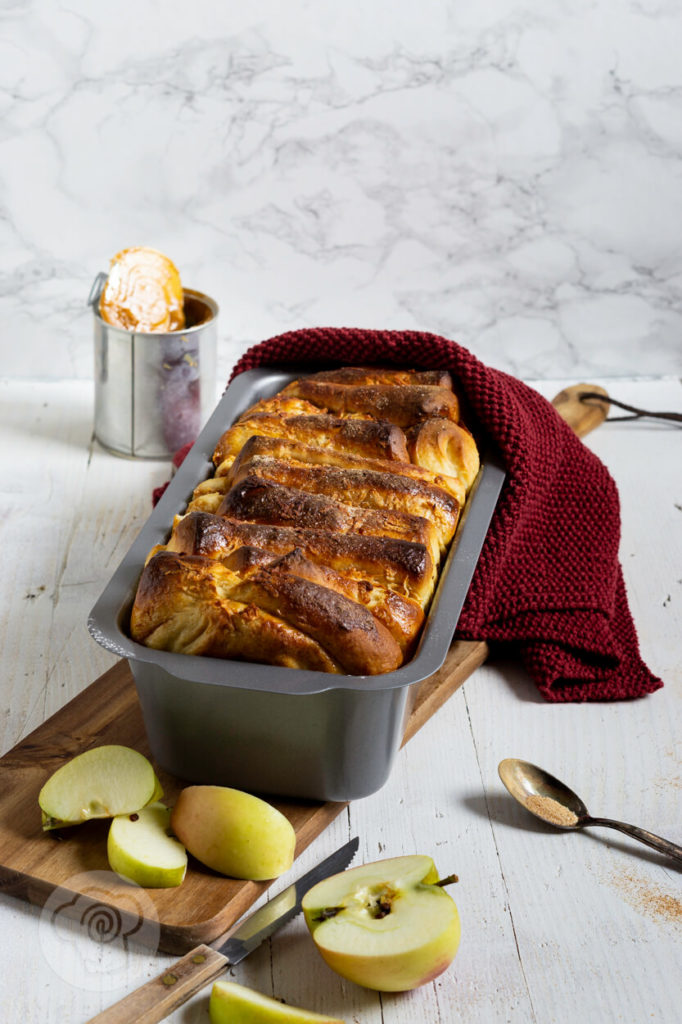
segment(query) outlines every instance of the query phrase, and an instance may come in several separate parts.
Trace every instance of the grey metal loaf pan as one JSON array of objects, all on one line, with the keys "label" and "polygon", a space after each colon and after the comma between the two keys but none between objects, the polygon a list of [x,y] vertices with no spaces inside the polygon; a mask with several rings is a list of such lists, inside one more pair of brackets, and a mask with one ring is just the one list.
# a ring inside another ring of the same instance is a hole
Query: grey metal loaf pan
[{"label": "grey metal loaf pan", "polygon": [[142,568],[151,547],[167,541],[175,514],[183,513],[196,485],[213,473],[211,456],[221,434],[256,401],[271,396],[301,372],[261,369],[246,372],[235,378],[88,617],[88,627],[93,638],[111,652],[128,659],[136,685],[152,754],[159,765],[186,782],[218,784],[268,794],[336,801],[355,799],[377,792],[389,776],[420,681],[432,675],[445,659],[504,479],[504,471],[497,457],[486,454],[450,548],[415,656],[397,670],[377,676],[347,676],[152,650],[131,640],[127,633],[130,612]]}]

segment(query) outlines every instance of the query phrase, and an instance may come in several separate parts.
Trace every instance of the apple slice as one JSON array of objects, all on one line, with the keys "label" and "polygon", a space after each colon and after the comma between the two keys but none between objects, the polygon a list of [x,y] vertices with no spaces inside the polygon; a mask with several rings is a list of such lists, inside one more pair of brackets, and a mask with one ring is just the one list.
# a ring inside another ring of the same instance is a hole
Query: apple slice
[{"label": "apple slice", "polygon": [[296,839],[292,825],[282,813],[266,801],[244,792],[226,787],[206,785],[188,786],[181,791],[171,814],[171,830],[197,860],[218,872],[236,878],[254,880],[263,880],[276,878],[292,866]]},{"label": "apple slice", "polygon": [[57,769],[40,790],[38,801],[42,812],[43,830],[75,825],[93,818],[106,818],[137,811],[148,803],[162,797],[162,789],[151,764],[142,754],[128,747],[117,745],[105,745],[85,751]]},{"label": "apple slice", "polygon": [[157,800],[136,812],[113,817],[109,831],[107,842],[107,854],[111,869],[126,879],[146,888],[166,888],[178,886],[184,879],[187,866],[187,855],[184,847],[179,841],[168,834],[171,810]]},{"label": "apple slice", "polygon": [[302,902],[305,919],[318,950],[328,965],[340,975],[364,987],[381,991],[403,991],[412,989],[431,981],[447,968],[456,954],[460,938],[460,922],[456,904],[438,881],[438,875],[433,861],[429,856],[414,855],[382,860],[355,867],[323,880],[306,893]]},{"label": "apple slice", "polygon": [[344,1024],[342,1019],[316,1013],[288,1005],[232,982],[216,981],[213,985],[209,1002],[209,1015],[211,1024]]}]

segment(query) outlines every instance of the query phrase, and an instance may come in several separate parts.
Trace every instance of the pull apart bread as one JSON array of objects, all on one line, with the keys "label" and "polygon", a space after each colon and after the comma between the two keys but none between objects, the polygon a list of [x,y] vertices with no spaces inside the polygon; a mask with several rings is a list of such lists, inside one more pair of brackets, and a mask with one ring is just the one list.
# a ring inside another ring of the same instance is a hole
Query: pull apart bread
[{"label": "pull apart bread", "polygon": [[131,615],[131,637],[154,649],[353,675],[373,675],[395,670],[413,654],[446,551],[453,538],[464,502],[479,469],[479,454],[473,436],[461,422],[459,402],[448,372],[349,367],[298,378],[271,398],[256,402],[220,439],[213,454],[214,474],[197,486],[184,515],[177,516],[168,543],[151,551],[140,580]]}]

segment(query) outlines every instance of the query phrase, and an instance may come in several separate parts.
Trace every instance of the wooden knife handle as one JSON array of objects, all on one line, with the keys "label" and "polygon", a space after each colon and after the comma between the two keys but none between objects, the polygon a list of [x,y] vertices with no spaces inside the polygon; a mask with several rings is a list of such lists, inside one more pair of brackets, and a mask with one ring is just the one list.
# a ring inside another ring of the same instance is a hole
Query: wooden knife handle
[{"label": "wooden knife handle", "polygon": [[[608,414],[610,406],[607,392],[601,386],[582,383],[568,387],[555,396],[551,403],[559,414],[575,432],[578,437],[582,437],[603,423]],[[584,394],[599,395],[604,399],[592,398],[583,400],[579,397]]]},{"label": "wooden knife handle", "polygon": [[229,963],[226,957],[206,945],[200,945],[188,953],[157,977],[134,991],[110,1007],[90,1019],[86,1024],[157,1024],[189,998],[224,972]]}]

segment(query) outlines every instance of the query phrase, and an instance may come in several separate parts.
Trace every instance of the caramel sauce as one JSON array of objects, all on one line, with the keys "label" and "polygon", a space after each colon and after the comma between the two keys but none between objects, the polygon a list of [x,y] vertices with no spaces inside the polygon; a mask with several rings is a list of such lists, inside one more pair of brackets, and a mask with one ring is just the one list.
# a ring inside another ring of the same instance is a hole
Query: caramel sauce
[{"label": "caramel sauce", "polygon": [[199,297],[185,290],[184,297],[184,312],[185,322],[184,327],[187,329],[195,327],[207,322],[212,319],[214,314],[210,305]]}]

